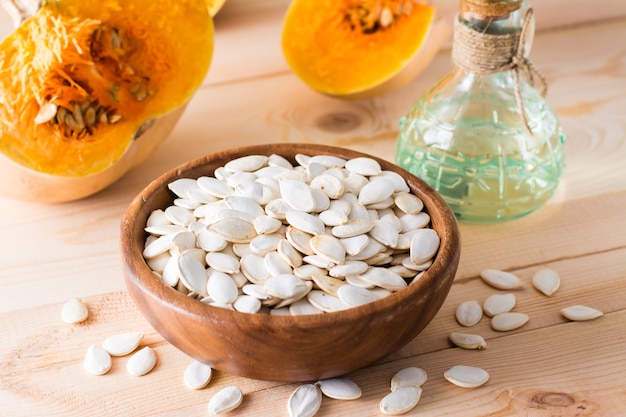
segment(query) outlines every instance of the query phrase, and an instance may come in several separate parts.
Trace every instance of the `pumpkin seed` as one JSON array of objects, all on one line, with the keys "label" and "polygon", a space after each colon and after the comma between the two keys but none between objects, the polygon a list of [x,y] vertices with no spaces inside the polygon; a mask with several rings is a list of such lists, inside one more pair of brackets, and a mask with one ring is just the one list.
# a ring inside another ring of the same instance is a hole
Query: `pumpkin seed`
[{"label": "pumpkin seed", "polygon": [[41,124],[46,123],[54,119],[57,113],[57,109],[58,109],[57,105],[51,102],[49,102],[44,104],[40,107],[39,111],[34,119],[34,124]]},{"label": "pumpkin seed", "polygon": [[229,161],[223,166],[227,171],[234,172],[242,171],[246,172],[250,172],[255,171],[261,168],[268,162],[269,158],[268,156],[260,155],[249,155],[241,157]]},{"label": "pumpkin seed", "polygon": [[485,282],[491,286],[498,289],[509,290],[520,289],[524,287],[523,282],[515,275],[509,272],[492,269],[486,269],[481,272],[480,276],[483,280]]},{"label": "pumpkin seed", "polygon": [[427,379],[427,373],[422,368],[414,367],[407,367],[399,371],[392,377],[391,382],[391,390],[394,391],[399,388],[406,387],[419,387],[425,383]]},{"label": "pumpkin seed", "polygon": [[569,320],[574,321],[581,321],[592,320],[603,316],[603,312],[600,311],[594,308],[582,305],[574,305],[563,308],[560,311],[562,315]]},{"label": "pumpkin seed", "polygon": [[505,294],[495,294],[488,297],[484,300],[483,305],[483,310],[486,315],[490,317],[503,313],[511,311],[514,307],[516,303],[516,299],[515,295],[511,293]]},{"label": "pumpkin seed", "polygon": [[289,417],[313,417],[318,411],[322,402],[322,394],[319,387],[313,384],[305,384],[299,386],[290,396],[288,402],[288,413]]},{"label": "pumpkin seed", "polygon": [[203,363],[199,361],[195,360],[186,367],[184,374],[184,379],[185,383],[189,388],[194,389],[202,389],[208,385],[212,377],[212,369],[210,366]]},{"label": "pumpkin seed", "polygon": [[457,346],[466,349],[473,349],[480,350],[485,349],[487,345],[486,342],[482,336],[474,334],[469,334],[452,332],[449,336],[450,341]]},{"label": "pumpkin seed", "polygon": [[429,260],[434,257],[439,248],[440,239],[436,231],[432,229],[418,229],[412,237],[410,249],[410,259],[415,264],[420,264]]},{"label": "pumpkin seed", "polygon": [[89,373],[95,375],[104,375],[110,370],[112,365],[112,361],[111,357],[107,351],[100,347],[92,343],[88,348],[85,356],[83,362],[84,369]]},{"label": "pumpkin seed", "polygon": [[484,384],[489,380],[489,376],[488,372],[481,368],[477,367],[461,365],[456,365],[444,372],[445,379],[457,386],[465,388],[475,388]]},{"label": "pumpkin seed", "polygon": [[482,317],[483,312],[481,307],[479,303],[475,300],[467,301],[460,304],[457,308],[455,314],[457,320],[460,325],[464,326],[469,327],[473,326],[479,322]]},{"label": "pumpkin seed", "polygon": [[351,172],[365,176],[379,175],[382,171],[380,164],[375,160],[371,158],[365,157],[357,157],[346,161],[344,166]]},{"label": "pumpkin seed", "polygon": [[232,304],[238,298],[238,288],[234,280],[227,274],[217,270],[213,270],[209,275],[207,280],[205,293],[209,296],[216,302],[222,304]]},{"label": "pumpkin seed", "polygon": [[529,320],[529,316],[525,314],[521,313],[513,312],[506,312],[494,316],[491,320],[491,326],[494,330],[499,331],[508,331],[516,329],[526,324]]},{"label": "pumpkin seed", "polygon": [[142,376],[146,374],[152,370],[156,364],[157,358],[152,348],[145,346],[145,347],[133,354],[129,359],[127,363],[127,370],[131,375],[136,376]]},{"label": "pumpkin seed", "polygon": [[317,381],[316,385],[318,385],[322,393],[323,394],[330,398],[341,400],[354,400],[360,398],[362,394],[360,387],[352,380],[345,378],[330,378],[328,379],[324,379]]},{"label": "pumpkin seed", "polygon": [[379,405],[380,412],[387,415],[398,415],[406,413],[413,409],[418,404],[422,394],[422,389],[419,387],[411,386],[409,387],[400,387],[394,390],[383,398]]},{"label": "pumpkin seed", "polygon": [[533,275],[532,280],[532,284],[536,289],[542,293],[547,296],[551,296],[557,291],[560,286],[560,279],[559,275],[555,270],[545,268],[538,271]]},{"label": "pumpkin seed", "polygon": [[345,304],[349,306],[357,306],[369,303],[377,300],[379,298],[366,289],[353,285],[347,284],[340,286],[337,290],[337,297]]},{"label": "pumpkin seed", "polygon": [[209,401],[208,408],[209,415],[213,416],[231,411],[237,408],[243,402],[243,394],[240,388],[233,386],[228,386],[217,392]]},{"label": "pumpkin seed", "polygon": [[105,339],[102,345],[103,349],[108,352],[112,356],[124,356],[134,351],[139,345],[145,334],[141,332],[128,332],[108,337]]},{"label": "pumpkin seed", "polygon": [[63,321],[69,324],[74,324],[79,323],[85,321],[88,317],[89,312],[87,306],[78,298],[72,298],[67,301],[63,305],[61,314]]},{"label": "pumpkin seed", "polygon": [[254,297],[247,295],[239,295],[236,299],[233,304],[234,309],[240,312],[249,313],[255,313],[259,312],[262,306],[260,300]]}]

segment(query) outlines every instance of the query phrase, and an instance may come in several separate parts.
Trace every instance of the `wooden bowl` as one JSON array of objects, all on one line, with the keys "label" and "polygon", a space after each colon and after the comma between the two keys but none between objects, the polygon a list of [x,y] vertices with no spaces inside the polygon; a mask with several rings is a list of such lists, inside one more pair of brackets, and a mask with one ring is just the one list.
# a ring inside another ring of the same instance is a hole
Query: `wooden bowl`
[{"label": "wooden bowl", "polygon": [[[441,197],[421,180],[389,162],[348,149],[308,144],[270,144],[227,150],[199,158],[169,171],[148,185],[132,202],[123,216],[121,227],[121,253],[126,285],[136,305],[153,327],[167,340],[184,353],[207,364],[218,370],[241,376],[264,380],[299,382],[339,376],[373,363],[403,347],[420,333],[439,310],[451,287],[460,258],[460,239],[455,217]],[[421,278],[404,289],[372,303],[337,312],[303,316],[275,316],[243,313],[206,305],[167,286],[153,274],[141,255],[147,234],[144,230],[148,216],[153,210],[170,206],[175,198],[166,185],[176,179],[211,175],[216,168],[237,157],[253,154],[270,155],[275,153],[294,161],[296,153],[336,155],[348,159],[366,155],[378,160],[383,169],[397,172],[404,177],[413,193],[421,199],[441,240],[440,248],[431,267]]]}]

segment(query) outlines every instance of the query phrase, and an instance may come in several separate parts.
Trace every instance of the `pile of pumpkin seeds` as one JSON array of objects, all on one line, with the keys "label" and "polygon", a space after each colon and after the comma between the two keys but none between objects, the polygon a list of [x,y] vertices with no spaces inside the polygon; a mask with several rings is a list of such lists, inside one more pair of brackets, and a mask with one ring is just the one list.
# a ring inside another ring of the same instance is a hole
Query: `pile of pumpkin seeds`
[{"label": "pile of pumpkin seeds", "polygon": [[293,315],[332,312],[368,303],[403,289],[427,270],[439,248],[440,237],[430,226],[430,218],[421,200],[411,192],[403,177],[396,172],[384,170],[375,159],[364,157],[347,159],[326,155],[311,156],[296,154],[296,167],[282,156],[274,155],[251,155],[237,158],[216,169],[213,176],[177,179],[167,186],[177,197],[171,206],[153,211],[148,218],[145,229],[149,234],[142,253],[148,265],[166,284],[204,303],[242,312]]}]

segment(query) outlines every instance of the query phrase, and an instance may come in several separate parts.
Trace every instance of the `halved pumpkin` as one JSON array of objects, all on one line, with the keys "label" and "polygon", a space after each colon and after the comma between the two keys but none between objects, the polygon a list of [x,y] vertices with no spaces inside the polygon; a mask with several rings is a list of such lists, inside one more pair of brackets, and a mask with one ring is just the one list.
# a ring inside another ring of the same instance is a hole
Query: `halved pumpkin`
[{"label": "halved pumpkin", "polygon": [[295,74],[311,87],[320,92],[344,98],[366,98],[380,94],[407,83],[426,67],[450,34],[449,26],[441,20],[436,20],[435,9],[425,3],[413,0],[294,0],[287,11],[282,34],[282,46],[285,58]]},{"label": "halved pumpkin", "polygon": [[74,200],[92,194],[109,185],[149,155],[170,133],[188,101],[201,84],[209,68],[213,45],[213,25],[205,0],[158,1],[148,0],[104,0],[100,2],[77,0],[58,0],[45,3],[37,13],[25,21],[0,44],[0,195],[13,198],[46,202]]}]

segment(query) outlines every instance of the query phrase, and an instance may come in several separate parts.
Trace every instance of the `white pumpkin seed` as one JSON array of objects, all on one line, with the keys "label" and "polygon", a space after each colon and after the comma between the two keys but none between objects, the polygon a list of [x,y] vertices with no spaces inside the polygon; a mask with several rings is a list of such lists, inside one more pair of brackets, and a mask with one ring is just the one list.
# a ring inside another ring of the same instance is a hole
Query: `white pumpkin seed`
[{"label": "white pumpkin seed", "polygon": [[267,253],[264,257],[265,267],[271,276],[275,276],[283,274],[292,274],[292,268],[288,262],[283,259],[277,251],[272,251]]},{"label": "white pumpkin seed", "polygon": [[284,179],[279,181],[280,191],[282,199],[294,210],[305,212],[312,212],[317,206],[309,185],[304,182],[296,180]]},{"label": "white pumpkin seed", "polygon": [[105,339],[102,345],[103,349],[107,351],[112,356],[124,356],[134,351],[139,345],[145,334],[141,332],[127,332],[121,334],[110,336]]},{"label": "white pumpkin seed", "polygon": [[511,312],[506,312],[494,316],[491,320],[491,326],[494,330],[499,331],[508,331],[516,329],[526,324],[529,320],[529,316],[523,313]]},{"label": "white pumpkin seed", "polygon": [[319,213],[319,219],[327,226],[337,226],[345,223],[348,221],[348,217],[345,213],[338,210],[330,209],[323,211]]},{"label": "white pumpkin seed", "polygon": [[399,291],[407,286],[406,282],[397,274],[387,268],[379,267],[372,267],[367,271],[359,276],[365,280],[368,281],[377,286],[392,291]]},{"label": "white pumpkin seed", "polygon": [[156,354],[154,353],[153,349],[148,346],[145,346],[130,357],[127,363],[127,370],[131,375],[136,376],[141,376],[146,374],[152,370],[156,364],[157,360]]},{"label": "white pumpkin seed", "polygon": [[547,296],[551,296],[557,291],[560,286],[560,278],[559,274],[555,270],[545,268],[538,271],[534,274],[532,280],[532,284],[536,289],[542,293]]},{"label": "white pumpkin seed", "polygon": [[186,367],[184,374],[184,382],[189,388],[198,390],[206,387],[209,383],[212,377],[212,368],[208,365],[196,360],[195,360]]},{"label": "white pumpkin seed", "polygon": [[288,264],[293,268],[297,268],[301,266],[303,262],[303,258],[300,252],[299,252],[291,245],[287,239],[281,239],[277,245],[277,251],[281,258]]},{"label": "white pumpkin seed", "polygon": [[233,303],[233,307],[236,311],[253,314],[260,311],[262,306],[260,300],[254,297],[247,295],[239,295]]},{"label": "white pumpkin seed", "polygon": [[180,207],[174,206],[169,206],[164,210],[165,214],[172,224],[187,226],[192,222],[196,221],[196,217],[193,214],[192,210]]},{"label": "white pumpkin seed", "polygon": [[296,316],[297,315],[303,315],[318,314],[323,313],[323,311],[314,306],[309,302],[307,298],[303,298],[298,300],[288,306],[290,315]]},{"label": "white pumpkin seed", "polygon": [[325,234],[321,234],[312,237],[310,241],[310,246],[314,253],[334,263],[339,264],[344,262],[346,254],[344,246],[341,243],[336,237]]},{"label": "white pumpkin seed", "polygon": [[319,387],[313,384],[305,384],[299,386],[290,396],[288,400],[288,413],[289,417],[313,417],[318,411],[322,402],[322,394]]},{"label": "white pumpkin seed", "polygon": [[487,269],[480,272],[480,277],[488,284],[493,287],[498,289],[509,290],[520,289],[524,287],[523,282],[515,275],[509,272],[492,269]]},{"label": "white pumpkin seed", "polygon": [[366,289],[352,285],[348,284],[340,286],[337,290],[337,297],[346,305],[354,307],[369,303],[377,300],[379,298],[377,296]]},{"label": "white pumpkin seed", "polygon": [[311,180],[310,187],[322,190],[329,198],[334,199],[340,198],[344,191],[344,185],[342,180],[332,175],[328,174],[323,174],[316,177]]},{"label": "white pumpkin seed", "polygon": [[350,159],[345,162],[345,168],[354,173],[359,174],[365,176],[370,176],[377,175],[381,174],[382,170],[380,164],[375,160],[371,158],[365,157],[359,157]]},{"label": "white pumpkin seed", "polygon": [[223,182],[216,178],[212,177],[202,176],[197,179],[197,183],[199,187],[203,190],[216,197],[224,198],[232,194],[234,190],[227,183]]},{"label": "white pumpkin seed", "polygon": [[415,214],[405,214],[398,218],[402,227],[401,232],[404,233],[414,230],[425,228],[430,222],[430,217],[426,212],[422,212]]},{"label": "white pumpkin seed", "polygon": [[449,335],[450,341],[457,346],[466,349],[473,349],[480,350],[485,349],[487,345],[486,342],[482,336],[474,334],[458,333],[454,332]]},{"label": "white pumpkin seed", "polygon": [[265,166],[269,159],[269,156],[261,155],[249,155],[241,157],[228,161],[224,166],[225,169],[230,172],[236,172],[240,171],[249,172],[255,171]]},{"label": "white pumpkin seed", "polygon": [[208,252],[218,252],[226,248],[228,242],[219,234],[211,230],[207,229],[203,229],[198,233],[197,238],[197,243],[200,248]]},{"label": "white pumpkin seed", "polygon": [[351,275],[356,275],[361,274],[367,271],[369,268],[368,263],[361,261],[350,260],[335,266],[328,270],[329,275],[336,278],[341,277],[345,277]]},{"label": "white pumpkin seed", "polygon": [[251,253],[243,256],[240,261],[240,265],[241,271],[252,283],[257,284],[262,284],[270,277],[270,273],[265,265],[265,258]]},{"label": "white pumpkin seed", "polygon": [[313,290],[307,294],[307,300],[314,306],[320,310],[326,312],[331,312],[343,310],[349,307],[336,297],[329,294],[319,290]]},{"label": "white pumpkin seed", "polygon": [[288,223],[295,228],[315,236],[324,233],[325,227],[324,223],[317,217],[306,212],[297,210],[290,210],[285,213],[285,217]]},{"label": "white pumpkin seed", "polygon": [[418,229],[412,237],[410,249],[410,259],[415,264],[420,264],[429,260],[434,257],[439,248],[440,243],[440,239],[436,231],[432,229]]},{"label": "white pumpkin seed", "polygon": [[404,178],[398,173],[393,171],[384,170],[378,175],[382,178],[384,178],[392,183],[394,188],[394,192],[409,192],[410,188]]},{"label": "white pumpkin seed", "polygon": [[[364,279],[359,275],[346,275],[345,278],[345,282],[350,285],[370,290],[377,289],[383,290],[377,286],[370,282]],[[373,291],[369,292],[376,295]],[[390,293],[392,291],[385,290]]]},{"label": "white pumpkin seed", "polygon": [[[359,203],[365,206],[381,202],[390,198],[393,193],[393,187],[391,183],[384,179],[378,179],[376,180],[370,181],[363,186],[358,194],[358,199]],[[392,199],[391,203],[393,203]]]},{"label": "white pumpkin seed", "polygon": [[337,226],[332,227],[331,231],[334,236],[338,238],[347,238],[368,233],[374,226],[374,222],[370,220],[356,219],[351,219],[344,224]]},{"label": "white pumpkin seed", "polygon": [[335,278],[330,277],[326,275],[316,275],[312,277],[312,281],[316,284],[319,289],[329,294],[334,296],[338,296],[338,291],[341,287],[346,285],[346,281]]},{"label": "white pumpkin seed", "polygon": [[479,303],[475,300],[469,300],[461,303],[457,308],[455,314],[458,323],[464,326],[469,327],[473,326],[479,322],[482,317],[483,311]]},{"label": "white pumpkin seed", "polygon": [[581,321],[592,320],[600,317],[604,315],[601,311],[587,306],[581,305],[574,305],[563,308],[559,312],[567,319],[573,321]]},{"label": "white pumpkin seed", "polygon": [[281,221],[275,218],[271,217],[267,215],[262,215],[255,218],[253,225],[256,231],[259,235],[276,233],[282,225]]},{"label": "white pumpkin seed", "polygon": [[340,400],[354,400],[360,398],[362,394],[360,387],[353,381],[347,378],[330,378],[328,379],[324,379],[317,381],[316,385],[318,385],[322,393],[327,397]]},{"label": "white pumpkin seed", "polygon": [[416,196],[406,191],[395,193],[394,198],[395,205],[405,213],[408,214],[418,214],[422,210],[424,206],[422,200]]},{"label": "white pumpkin seed", "polygon": [[399,235],[397,231],[392,227],[390,225],[387,221],[381,220],[375,220],[373,228],[370,230],[369,235],[374,239],[380,243],[390,247],[394,247],[398,244]]},{"label": "white pumpkin seed", "polygon": [[316,156],[311,156],[308,163],[317,163],[322,165],[327,168],[335,168],[333,167],[343,168],[347,161],[343,158],[331,155],[314,155]]},{"label": "white pumpkin seed", "polygon": [[226,241],[234,243],[249,243],[257,234],[253,226],[250,222],[236,218],[225,218],[210,226],[210,230],[214,231],[224,238]]},{"label": "white pumpkin seed", "polygon": [[488,372],[481,368],[477,367],[461,365],[456,365],[444,372],[444,377],[450,382],[460,387],[467,388],[475,388],[484,384],[489,380],[489,376]]},{"label": "white pumpkin seed", "polygon": [[421,368],[415,367],[408,367],[402,369],[395,374],[391,380],[391,390],[394,391],[399,388],[406,387],[419,387],[425,383],[427,379],[427,375],[426,371]]},{"label": "white pumpkin seed", "polygon": [[178,261],[179,277],[181,281],[188,290],[199,294],[206,295],[207,279],[208,279],[206,270],[202,264],[193,256],[186,254],[178,256]]},{"label": "white pumpkin seed", "polygon": [[234,280],[227,274],[218,270],[214,270],[209,273],[205,292],[216,302],[222,304],[231,304],[238,298],[238,288]]},{"label": "white pumpkin seed", "polygon": [[380,401],[379,408],[382,413],[388,415],[397,415],[404,414],[410,411],[418,404],[422,394],[422,389],[419,387],[400,387],[388,394]]},{"label": "white pumpkin seed", "polygon": [[285,299],[295,297],[307,289],[304,281],[292,274],[281,274],[279,275],[270,277],[264,284],[264,290],[270,295],[281,299]]},{"label": "white pumpkin seed", "polygon": [[63,321],[69,324],[74,324],[82,322],[87,319],[89,314],[87,306],[78,298],[72,298],[67,301],[63,305],[61,314]]},{"label": "white pumpkin seed", "polygon": [[89,373],[95,375],[104,375],[110,370],[112,365],[112,361],[111,357],[107,351],[100,347],[92,343],[88,348],[85,356],[83,362],[84,369]]},{"label": "white pumpkin seed", "polygon": [[239,271],[240,264],[240,260],[234,256],[221,252],[212,252],[206,254],[206,261],[209,266],[214,269],[226,273],[235,273]]},{"label": "white pumpkin seed", "polygon": [[344,247],[346,251],[347,255],[355,256],[361,252],[369,243],[370,239],[367,235],[363,234],[358,234],[358,235],[350,237],[340,239],[340,241]]},{"label": "white pumpkin seed", "polygon": [[209,415],[213,416],[231,411],[237,408],[243,402],[243,394],[240,388],[233,386],[228,386],[217,392],[209,401],[208,408]]},{"label": "white pumpkin seed", "polygon": [[516,303],[516,299],[515,295],[511,293],[505,294],[495,294],[488,297],[484,300],[483,305],[483,310],[486,315],[490,317],[503,313],[511,311],[514,307]]}]

